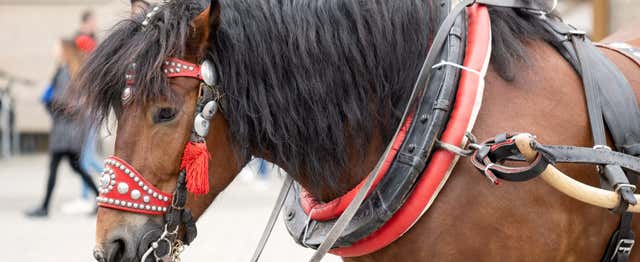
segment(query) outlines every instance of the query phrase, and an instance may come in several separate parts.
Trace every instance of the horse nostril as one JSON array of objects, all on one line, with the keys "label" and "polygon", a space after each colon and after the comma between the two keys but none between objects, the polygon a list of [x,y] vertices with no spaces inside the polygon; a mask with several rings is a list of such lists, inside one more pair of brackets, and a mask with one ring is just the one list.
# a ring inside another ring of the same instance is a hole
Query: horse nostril
[{"label": "horse nostril", "polygon": [[126,250],[126,248],[125,241],[121,239],[115,239],[111,244],[111,246],[108,252],[109,257],[108,261],[122,261],[124,257]]}]

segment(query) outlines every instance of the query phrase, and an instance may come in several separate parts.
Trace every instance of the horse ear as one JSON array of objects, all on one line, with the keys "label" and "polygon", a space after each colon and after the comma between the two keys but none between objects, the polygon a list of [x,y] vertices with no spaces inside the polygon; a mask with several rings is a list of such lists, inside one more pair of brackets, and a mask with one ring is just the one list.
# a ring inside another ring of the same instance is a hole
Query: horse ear
[{"label": "horse ear", "polygon": [[145,0],[130,0],[131,6],[131,15],[134,16],[144,12],[149,8],[150,4]]},{"label": "horse ear", "polygon": [[220,16],[220,6],[218,0],[212,0],[210,4],[206,9],[193,19],[192,24],[193,29],[192,34],[190,37],[190,46],[191,50],[195,50],[198,52],[194,55],[197,59],[203,57],[206,48],[207,48],[209,40],[209,35],[211,34],[211,30],[215,30],[219,26]]}]

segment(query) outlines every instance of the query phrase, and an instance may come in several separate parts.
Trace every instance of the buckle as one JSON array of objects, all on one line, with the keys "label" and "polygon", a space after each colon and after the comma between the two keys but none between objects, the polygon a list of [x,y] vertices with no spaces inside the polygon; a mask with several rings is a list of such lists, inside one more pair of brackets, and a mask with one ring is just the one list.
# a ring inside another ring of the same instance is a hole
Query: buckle
[{"label": "buckle", "polygon": [[619,240],[615,249],[616,251],[611,258],[612,259],[616,257],[619,254],[629,255],[630,254],[635,243],[636,242],[632,239],[624,239],[624,238]]},{"label": "buckle", "polygon": [[631,184],[620,183],[622,184],[617,184],[614,189],[614,192],[618,193],[620,189],[625,188],[626,188],[632,193],[634,193],[636,191],[637,187],[635,185]]}]

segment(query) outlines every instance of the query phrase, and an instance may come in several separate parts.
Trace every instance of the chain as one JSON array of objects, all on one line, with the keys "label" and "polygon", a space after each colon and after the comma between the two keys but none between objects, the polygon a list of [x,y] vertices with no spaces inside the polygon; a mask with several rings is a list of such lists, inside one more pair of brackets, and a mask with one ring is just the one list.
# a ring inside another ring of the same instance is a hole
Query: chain
[{"label": "chain", "polygon": [[179,257],[184,250],[185,247],[182,241],[178,239],[175,241],[174,242],[171,255],[171,261],[174,262],[181,262],[181,261],[180,257]]}]

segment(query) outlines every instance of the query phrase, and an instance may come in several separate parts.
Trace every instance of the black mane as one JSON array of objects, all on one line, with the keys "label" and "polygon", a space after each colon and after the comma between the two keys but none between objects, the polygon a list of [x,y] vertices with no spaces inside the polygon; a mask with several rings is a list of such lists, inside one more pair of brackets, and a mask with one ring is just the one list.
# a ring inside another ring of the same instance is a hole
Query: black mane
[{"label": "black mane", "polygon": [[[377,129],[385,142],[389,141],[400,119],[403,108],[428,50],[430,36],[439,27],[434,21],[438,15],[431,6],[433,0],[373,0],[369,1],[351,0],[221,0],[221,26],[212,36],[208,56],[218,64],[225,97],[225,114],[229,123],[233,140],[243,158],[250,152],[266,152],[295,178],[307,178],[312,184],[311,193],[319,194],[321,188],[339,189],[339,177],[348,168],[347,147],[355,148],[354,152],[364,151]],[[173,8],[164,10],[152,30],[141,30],[141,17],[120,23],[94,54],[84,71],[82,92],[89,98],[86,106],[103,119],[113,101],[118,101],[123,81],[128,58],[136,57],[138,62],[138,86],[144,87],[138,96],[147,99],[170,94],[159,68],[165,57],[184,53],[181,47],[188,31],[188,17],[194,17],[194,7],[174,0]],[[529,41],[551,39],[536,16],[527,12],[503,8],[490,8],[493,37],[492,66],[506,80],[513,80],[515,63],[526,62],[525,44]]]}]

